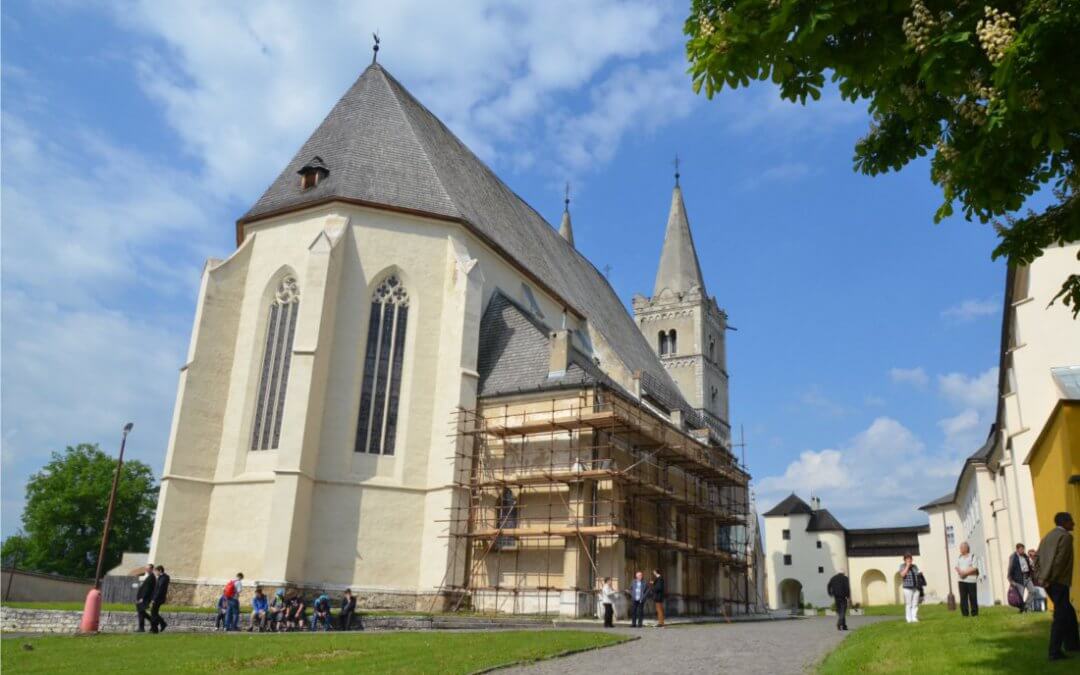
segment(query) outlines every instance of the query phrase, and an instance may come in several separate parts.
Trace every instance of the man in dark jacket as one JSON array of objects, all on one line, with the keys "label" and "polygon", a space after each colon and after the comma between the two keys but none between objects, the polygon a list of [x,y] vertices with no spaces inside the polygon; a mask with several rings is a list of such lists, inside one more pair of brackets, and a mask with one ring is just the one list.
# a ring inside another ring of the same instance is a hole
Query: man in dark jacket
[{"label": "man in dark jacket", "polygon": [[156,581],[153,565],[147,564],[145,572],[145,576],[138,588],[135,603],[138,619],[138,632],[145,632],[145,622],[150,618],[147,611],[152,601]]},{"label": "man in dark jacket", "polygon": [[1031,608],[1034,594],[1034,588],[1032,580],[1033,565],[1027,554],[1023,543],[1017,543],[1015,552],[1010,557],[1007,577],[1011,585],[1019,595],[1021,603],[1018,609],[1021,613]]},{"label": "man in dark jacket", "polygon": [[659,569],[654,569],[654,578],[651,590],[651,594],[655,605],[657,620],[657,627],[663,627],[665,619],[664,613],[665,591],[665,581]]},{"label": "man in dark jacket", "polygon": [[[341,610],[339,614],[340,630],[350,630],[352,626],[352,620],[355,614],[357,598],[352,594],[350,589],[346,589],[342,599]],[[362,622],[360,628],[363,629]]]},{"label": "man in dark jacket", "polygon": [[851,594],[849,578],[842,570],[832,577],[827,585],[827,594],[835,599],[837,615],[837,626],[838,630],[848,630],[846,622],[846,615]]},{"label": "man in dark jacket", "polygon": [[162,565],[157,565],[156,570],[157,576],[151,603],[151,610],[150,614],[151,624],[151,633],[163,632],[167,628],[167,624],[161,616],[159,612],[160,608],[167,600],[170,577],[166,574]]}]

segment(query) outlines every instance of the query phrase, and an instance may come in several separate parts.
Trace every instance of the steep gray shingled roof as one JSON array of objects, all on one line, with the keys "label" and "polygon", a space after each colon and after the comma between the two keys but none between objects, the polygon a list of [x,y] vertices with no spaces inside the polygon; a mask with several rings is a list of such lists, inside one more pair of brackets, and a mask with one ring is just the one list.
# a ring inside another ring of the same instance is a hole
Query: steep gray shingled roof
[{"label": "steep gray shingled roof", "polygon": [[810,520],[807,525],[806,531],[843,531],[845,529],[833,515],[826,509],[821,509],[813,513]]},{"label": "steep gray shingled roof", "polygon": [[654,297],[658,295],[666,288],[677,293],[683,293],[696,286],[700,287],[704,294],[704,283],[685,208],[681,188],[676,184],[673,191],[668,221],[654,288]]},{"label": "steep gray shingled roof", "polygon": [[549,329],[533,317],[527,311],[500,292],[495,292],[481,320],[478,365],[479,380],[478,396],[488,396],[593,384],[608,381],[604,374],[582,354],[571,348],[570,363],[565,376],[549,379],[550,351]]},{"label": "steep gray shingled roof", "polygon": [[795,514],[813,515],[813,510],[809,505],[795,494],[793,493],[764,514],[763,517],[780,516],[785,516]]},{"label": "steep gray shingled roof", "polygon": [[[546,221],[509,188],[446,127],[379,64],[371,64],[347,92],[271,186],[240,221],[240,225],[269,215],[337,199],[389,207],[462,221],[523,268],[589,321],[591,328],[604,337],[628,371],[644,371],[675,392],[677,387],[603,275]],[[329,169],[329,175],[312,188],[301,192],[296,172],[317,154]]]}]

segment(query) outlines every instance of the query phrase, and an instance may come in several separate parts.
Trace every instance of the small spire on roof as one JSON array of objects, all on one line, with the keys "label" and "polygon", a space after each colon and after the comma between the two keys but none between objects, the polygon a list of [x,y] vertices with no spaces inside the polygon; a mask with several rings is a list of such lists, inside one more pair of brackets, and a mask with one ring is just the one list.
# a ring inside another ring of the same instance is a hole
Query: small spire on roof
[{"label": "small spire on roof", "polygon": [[373,44],[373,53],[372,64],[375,64],[377,60],[377,54],[379,50],[380,39],[377,31],[372,34],[374,43]]},{"label": "small spire on roof", "polygon": [[560,235],[572,246],[574,246],[574,239],[569,211],[570,195],[570,185],[568,181],[565,187],[564,206],[564,210],[559,230]]},{"label": "small spire on roof", "polygon": [[675,182],[675,186],[678,187],[679,185],[680,174],[679,170],[680,162],[677,152],[674,160],[675,174],[674,172]]}]

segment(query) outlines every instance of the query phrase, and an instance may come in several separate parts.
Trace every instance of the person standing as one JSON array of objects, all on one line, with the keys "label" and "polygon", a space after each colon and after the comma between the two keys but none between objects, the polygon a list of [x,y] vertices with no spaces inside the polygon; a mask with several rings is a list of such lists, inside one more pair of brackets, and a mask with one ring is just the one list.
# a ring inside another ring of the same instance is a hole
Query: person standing
[{"label": "person standing", "polygon": [[239,571],[235,578],[229,581],[225,588],[224,594],[227,599],[227,607],[225,627],[226,631],[239,631],[240,597],[242,591],[244,574]]},{"label": "person standing", "polygon": [[977,583],[979,575],[979,563],[978,558],[971,554],[968,542],[961,542],[960,551],[955,569],[959,579],[960,603],[962,616],[977,617],[979,612],[977,594]]},{"label": "person standing", "polygon": [[351,589],[346,589],[343,596],[339,618],[339,622],[340,630],[350,630],[352,625],[352,620],[355,613],[357,598],[351,593]]},{"label": "person standing", "polygon": [[652,585],[652,595],[655,606],[657,621],[656,627],[664,627],[665,616],[664,615],[664,607],[666,586],[665,581],[659,568],[653,570],[654,579]]},{"label": "person standing", "polygon": [[1038,573],[1038,583],[1046,589],[1054,605],[1053,617],[1050,632],[1049,659],[1053,661],[1067,658],[1063,650],[1080,651],[1080,631],[1075,610],[1070,601],[1070,586],[1073,574],[1073,530],[1076,523],[1068,512],[1059,512],[1054,517],[1055,527],[1042,540],[1038,549],[1039,562]]},{"label": "person standing", "polygon": [[150,618],[147,610],[152,601],[156,579],[153,565],[149,564],[146,567],[145,574],[139,586],[137,591],[135,604],[138,618],[138,627],[137,632],[145,632],[145,622]]},{"label": "person standing", "polygon": [[610,576],[603,579],[599,595],[603,610],[603,624],[605,628],[610,628],[614,627],[613,619],[614,617],[614,606],[616,594]]},{"label": "person standing", "polygon": [[648,585],[644,578],[644,573],[640,570],[635,573],[635,576],[630,585],[631,613],[631,626],[639,628],[643,626],[644,614],[644,607],[648,594]]},{"label": "person standing", "polygon": [[1035,593],[1032,577],[1033,565],[1026,552],[1024,544],[1018,543],[1014,552],[1010,557],[1007,577],[1011,585],[1017,592],[1021,600],[1019,611],[1032,610]]},{"label": "person standing", "polygon": [[1036,549],[1029,549],[1028,553],[1028,557],[1031,563],[1031,576],[1033,584],[1034,597],[1032,604],[1032,610],[1036,612],[1045,612],[1047,608],[1046,603],[1047,594],[1045,589],[1038,585],[1038,558]]},{"label": "person standing", "polygon": [[899,572],[902,582],[902,589],[905,603],[905,618],[908,623],[918,623],[918,611],[920,595],[919,569],[913,562],[913,556],[909,553],[904,553],[903,561],[899,568]]},{"label": "person standing", "polygon": [[837,629],[846,631],[848,628],[846,622],[846,616],[848,604],[851,595],[849,578],[842,570],[832,577],[828,583],[827,588],[828,595],[834,598],[837,614]]},{"label": "person standing", "polygon": [[167,623],[160,615],[160,607],[167,602],[167,596],[169,587],[170,579],[162,565],[159,565],[155,568],[156,572],[156,580],[151,605],[150,621],[151,625],[151,633],[155,633],[164,632],[167,627]]}]

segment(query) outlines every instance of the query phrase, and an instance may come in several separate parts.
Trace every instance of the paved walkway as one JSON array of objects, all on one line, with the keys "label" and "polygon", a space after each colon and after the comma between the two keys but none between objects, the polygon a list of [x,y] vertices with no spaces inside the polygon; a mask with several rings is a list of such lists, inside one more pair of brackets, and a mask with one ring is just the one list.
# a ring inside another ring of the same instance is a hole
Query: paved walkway
[{"label": "paved walkway", "polygon": [[[616,628],[616,632],[641,636],[639,640],[609,648],[591,651],[543,662],[530,666],[498,671],[502,673],[519,673],[533,675],[564,673],[612,673],[616,675],[637,674],[711,673],[766,674],[803,673],[831,651],[847,634],[836,630],[834,616],[794,620],[719,624],[670,626],[663,629],[647,627],[642,629]],[[853,630],[885,617],[848,617],[849,626]]]}]

